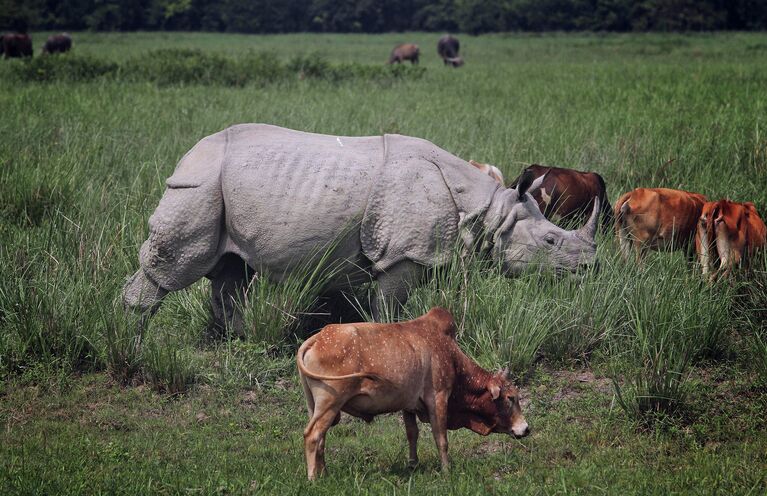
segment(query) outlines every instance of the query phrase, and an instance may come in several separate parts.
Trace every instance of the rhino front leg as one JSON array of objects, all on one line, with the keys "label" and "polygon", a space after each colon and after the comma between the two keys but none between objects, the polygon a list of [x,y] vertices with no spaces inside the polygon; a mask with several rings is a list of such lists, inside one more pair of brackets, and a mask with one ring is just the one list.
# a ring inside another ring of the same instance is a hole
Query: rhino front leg
[{"label": "rhino front leg", "polygon": [[396,317],[406,302],[411,288],[419,283],[424,273],[424,267],[409,260],[404,260],[394,265],[388,270],[377,275],[378,290],[374,296],[372,304],[372,311],[373,319],[377,322],[381,322],[381,319],[391,320]]}]

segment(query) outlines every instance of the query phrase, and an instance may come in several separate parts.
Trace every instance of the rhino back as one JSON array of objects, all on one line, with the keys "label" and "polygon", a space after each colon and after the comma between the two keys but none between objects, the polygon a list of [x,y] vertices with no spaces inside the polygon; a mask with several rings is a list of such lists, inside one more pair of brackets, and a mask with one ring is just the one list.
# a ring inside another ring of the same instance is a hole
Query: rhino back
[{"label": "rhino back", "polygon": [[[364,211],[374,178],[383,161],[383,141],[381,137],[341,137],[299,132],[273,126],[249,124],[228,128],[228,146],[222,169],[222,183],[228,236],[240,249],[246,260],[256,266],[264,266],[277,270],[288,267],[312,255],[335,240],[345,229],[352,233],[354,223],[359,221]],[[358,235],[350,235],[357,240],[345,248],[347,252],[359,251]]]}]

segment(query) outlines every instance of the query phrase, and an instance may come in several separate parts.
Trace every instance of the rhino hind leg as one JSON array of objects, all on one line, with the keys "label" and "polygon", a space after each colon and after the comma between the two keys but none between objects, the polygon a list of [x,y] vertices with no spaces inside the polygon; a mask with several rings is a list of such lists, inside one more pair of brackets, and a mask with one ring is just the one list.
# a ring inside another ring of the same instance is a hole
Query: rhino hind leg
[{"label": "rhino hind leg", "polygon": [[233,254],[226,254],[219,261],[216,267],[209,276],[211,283],[211,304],[213,320],[212,331],[219,335],[231,333],[241,337],[244,333],[244,323],[242,317],[241,306],[244,301],[248,285],[256,273],[240,257]]}]

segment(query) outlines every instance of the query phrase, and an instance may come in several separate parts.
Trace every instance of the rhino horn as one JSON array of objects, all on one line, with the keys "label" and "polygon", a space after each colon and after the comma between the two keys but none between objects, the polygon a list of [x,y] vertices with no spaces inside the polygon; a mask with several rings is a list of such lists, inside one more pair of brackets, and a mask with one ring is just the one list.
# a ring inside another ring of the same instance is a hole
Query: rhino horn
[{"label": "rhino horn", "polygon": [[601,203],[599,197],[594,197],[594,204],[591,216],[586,224],[580,230],[587,238],[594,239],[596,234],[598,220]]}]

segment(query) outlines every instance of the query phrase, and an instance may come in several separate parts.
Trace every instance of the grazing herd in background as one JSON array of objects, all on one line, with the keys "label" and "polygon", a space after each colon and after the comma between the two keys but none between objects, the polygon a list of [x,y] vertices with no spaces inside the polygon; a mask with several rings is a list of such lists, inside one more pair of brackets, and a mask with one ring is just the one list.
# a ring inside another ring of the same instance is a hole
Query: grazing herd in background
[{"label": "grazing herd in background", "polygon": [[[457,38],[447,33],[438,40],[437,51],[444,64],[454,67],[459,67],[464,64],[464,60],[459,54],[460,44]],[[406,43],[395,46],[390,55],[388,64],[401,63],[405,61],[409,61],[413,64],[419,64],[420,50],[419,45],[412,43]]]},{"label": "grazing herd in background", "polygon": [[[31,36],[26,33],[5,33],[0,36],[0,52],[6,59],[11,58],[33,57],[33,48]],[[72,49],[72,39],[70,35],[66,33],[61,34],[51,35],[46,41],[42,49],[43,54],[65,53]]]}]

